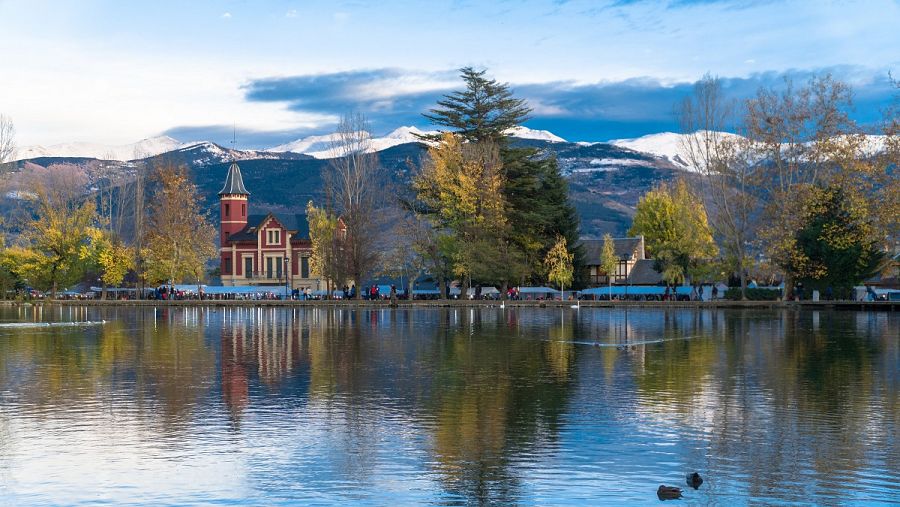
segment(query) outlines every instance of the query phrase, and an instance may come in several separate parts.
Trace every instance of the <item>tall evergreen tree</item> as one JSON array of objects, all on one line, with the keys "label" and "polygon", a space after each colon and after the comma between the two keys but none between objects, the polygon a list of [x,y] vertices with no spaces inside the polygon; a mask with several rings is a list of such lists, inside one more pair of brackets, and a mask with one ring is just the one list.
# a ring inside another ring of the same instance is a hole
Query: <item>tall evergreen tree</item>
[{"label": "tall evergreen tree", "polygon": [[423,115],[436,125],[453,129],[457,135],[469,142],[478,142],[491,141],[503,144],[507,138],[503,132],[517,126],[526,121],[531,110],[523,99],[514,98],[507,84],[486,78],[484,70],[477,71],[470,67],[465,67],[459,70],[466,85],[466,90],[452,92],[436,103],[440,106]]},{"label": "tall evergreen tree", "polygon": [[515,257],[521,259],[527,267],[526,274],[520,281],[539,281],[543,275],[543,260],[558,236],[563,236],[574,259],[576,288],[584,284],[583,254],[579,244],[577,213],[568,200],[568,187],[555,158],[532,148],[517,147],[510,144],[506,131],[526,121],[531,110],[523,99],[515,98],[508,85],[485,77],[485,72],[466,67],[460,70],[466,88],[447,95],[425,116],[436,125],[452,129],[457,136],[470,143],[493,143],[498,144],[503,173],[502,193],[507,203],[509,237],[518,253]]}]

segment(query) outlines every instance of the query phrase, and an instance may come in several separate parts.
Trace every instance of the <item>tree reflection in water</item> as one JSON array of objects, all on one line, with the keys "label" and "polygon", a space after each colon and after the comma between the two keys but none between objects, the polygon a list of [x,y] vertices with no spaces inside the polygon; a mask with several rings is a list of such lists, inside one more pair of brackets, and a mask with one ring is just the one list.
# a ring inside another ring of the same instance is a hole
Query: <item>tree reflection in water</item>
[{"label": "tree reflection in water", "polygon": [[[154,309],[49,307],[45,309],[0,309],[6,321],[107,320],[108,324],[91,328],[0,329],[0,498],[29,482],[14,471],[45,467],[58,482],[74,476],[84,488],[84,497],[37,496],[24,503],[54,503],[95,497],[92,478],[65,460],[41,461],[47,453],[35,441],[83,462],[98,454],[116,456],[118,467],[107,471],[140,478],[144,467],[128,468],[129,459],[164,460],[174,466],[154,498],[162,504],[197,490],[208,499],[259,504],[273,498],[412,503],[537,503],[546,498],[597,503],[646,500],[661,482],[697,469],[708,479],[700,490],[687,492],[700,503],[836,501],[850,496],[863,502],[896,497],[900,466],[898,447],[900,318],[890,313],[633,309],[629,313],[600,309],[498,309],[160,308]],[[227,471],[201,484],[180,479],[179,466],[201,466]],[[123,479],[122,499],[145,487]]]}]

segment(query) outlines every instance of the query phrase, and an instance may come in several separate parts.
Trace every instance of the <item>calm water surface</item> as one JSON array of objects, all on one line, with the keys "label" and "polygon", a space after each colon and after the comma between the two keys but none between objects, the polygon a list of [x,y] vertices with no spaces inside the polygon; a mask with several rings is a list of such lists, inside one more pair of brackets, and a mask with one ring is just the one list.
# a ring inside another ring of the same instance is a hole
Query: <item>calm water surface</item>
[{"label": "calm water surface", "polygon": [[[887,313],[704,310],[442,309],[386,310],[203,308],[53,308],[43,310],[2,308],[0,316],[0,505],[78,504],[387,504],[656,504],[659,484],[684,486],[686,504],[887,504],[900,501],[900,315]],[[19,323],[102,321],[106,324],[71,327],[13,325]],[[684,475],[696,469],[707,479],[698,491],[685,487]]]}]

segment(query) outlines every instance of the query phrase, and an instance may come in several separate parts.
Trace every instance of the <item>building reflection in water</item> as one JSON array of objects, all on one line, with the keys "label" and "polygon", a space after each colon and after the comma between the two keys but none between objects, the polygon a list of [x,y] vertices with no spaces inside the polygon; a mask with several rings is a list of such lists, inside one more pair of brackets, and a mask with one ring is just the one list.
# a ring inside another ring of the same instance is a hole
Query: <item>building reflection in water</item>
[{"label": "building reflection in water", "polygon": [[221,503],[275,504],[268,492],[294,498],[358,499],[409,504],[540,503],[559,493],[604,504],[631,499],[640,503],[658,486],[657,480],[689,467],[712,472],[695,500],[706,504],[807,503],[811,497],[829,504],[852,498],[862,503],[897,497],[900,465],[896,434],[900,423],[900,319],[895,313],[771,310],[648,310],[556,309],[486,309],[160,308],[7,307],[0,314],[7,322],[108,321],[104,326],[0,329],[0,491],[39,489],[46,480],[67,497],[41,497],[45,504],[88,503],[109,486],[102,477],[122,476],[122,501],[139,493],[165,504],[191,496],[210,498],[210,487],[185,471],[198,470],[217,478]]},{"label": "building reflection in water", "polygon": [[221,377],[223,398],[234,420],[238,420],[250,402],[251,375],[263,386],[276,390],[280,383],[289,378],[302,358],[304,330],[303,322],[310,312],[295,309],[291,315],[282,309],[268,308],[228,308],[221,311]]}]

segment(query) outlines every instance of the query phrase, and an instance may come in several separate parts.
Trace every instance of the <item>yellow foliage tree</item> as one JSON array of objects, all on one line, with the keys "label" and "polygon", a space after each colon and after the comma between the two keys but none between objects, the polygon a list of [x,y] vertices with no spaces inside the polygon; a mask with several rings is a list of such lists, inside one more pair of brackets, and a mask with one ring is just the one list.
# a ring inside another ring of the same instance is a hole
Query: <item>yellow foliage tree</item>
[{"label": "yellow foliage tree", "polygon": [[91,228],[88,232],[88,243],[82,246],[81,259],[87,261],[94,265],[99,272],[102,285],[101,299],[106,299],[106,288],[110,285],[115,286],[121,284],[125,276],[134,264],[134,251],[125,245],[108,231],[97,228]]},{"label": "yellow foliage tree", "polygon": [[20,245],[9,249],[4,255],[7,267],[20,278],[25,279],[33,286],[50,289],[51,298],[55,298],[59,286],[74,283],[83,272],[84,264],[80,254],[82,246],[87,242],[96,218],[94,202],[80,200],[77,189],[64,180],[36,183],[34,191],[35,218],[26,224],[20,239]]},{"label": "yellow foliage tree", "polygon": [[500,283],[504,285],[524,271],[523,261],[519,252],[511,246],[509,225],[506,213],[507,201],[502,192],[504,181],[498,146],[488,143],[463,143],[456,135],[445,133],[438,144],[430,148],[428,162],[414,181],[414,188],[420,201],[432,211],[432,225],[441,230],[449,231],[453,240],[443,246],[452,261],[453,273],[462,279],[466,288],[470,279]]},{"label": "yellow foliage tree", "polygon": [[611,287],[613,277],[618,267],[619,260],[615,253],[615,246],[614,241],[611,235],[607,233],[604,235],[600,261],[600,268],[606,272],[610,289],[610,299],[611,297]]},{"label": "yellow foliage tree", "polygon": [[199,198],[195,185],[190,182],[184,168],[172,166],[165,166],[158,169],[156,176],[159,186],[153,198],[154,205],[150,220],[143,258],[147,265],[146,273],[149,279],[155,282],[167,282],[173,284],[183,280],[198,281],[203,277],[206,262],[216,256],[215,237],[217,232],[209,220],[199,209]]},{"label": "yellow foliage tree", "polygon": [[560,286],[563,293],[566,286],[572,283],[574,276],[574,269],[573,264],[574,258],[574,254],[570,253],[567,247],[566,239],[562,236],[558,236],[555,244],[548,252],[545,258],[544,263],[548,271],[548,279],[552,282]]},{"label": "yellow foliage tree", "polygon": [[718,251],[708,222],[705,208],[702,202],[690,189],[684,180],[679,180],[672,185],[664,184],[646,193],[639,201],[632,227],[628,233],[633,236],[644,235],[648,251],[657,261],[658,267],[667,283],[678,283],[699,267],[699,261],[715,257]]},{"label": "yellow foliage tree", "polygon": [[346,281],[345,266],[341,258],[342,251],[341,236],[339,229],[339,219],[324,209],[315,207],[313,202],[309,201],[306,209],[312,250],[309,260],[310,269],[311,273],[325,279],[327,292],[331,293],[332,287],[336,287]]}]

